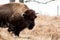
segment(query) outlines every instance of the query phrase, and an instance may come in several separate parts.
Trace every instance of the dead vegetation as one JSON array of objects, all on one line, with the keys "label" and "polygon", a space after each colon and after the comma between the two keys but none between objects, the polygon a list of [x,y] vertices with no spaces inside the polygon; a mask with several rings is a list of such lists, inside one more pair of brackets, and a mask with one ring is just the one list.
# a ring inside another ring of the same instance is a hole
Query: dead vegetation
[{"label": "dead vegetation", "polygon": [[7,29],[9,28],[0,28],[0,40],[60,40],[60,17],[59,16],[55,16],[49,17],[51,16],[44,16],[40,15],[36,18],[35,22],[36,24],[33,30],[28,30],[27,28],[22,31],[20,35],[20,37],[15,37],[14,34],[7,32]]}]

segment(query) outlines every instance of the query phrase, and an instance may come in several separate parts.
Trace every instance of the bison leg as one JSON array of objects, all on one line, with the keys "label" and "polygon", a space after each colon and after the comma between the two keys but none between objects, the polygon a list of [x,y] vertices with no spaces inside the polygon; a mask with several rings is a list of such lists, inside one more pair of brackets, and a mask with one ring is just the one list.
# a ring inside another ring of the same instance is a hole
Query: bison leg
[{"label": "bison leg", "polygon": [[7,21],[3,20],[1,21],[0,19],[0,27],[5,27],[3,28],[7,27],[3,25],[6,25]]},{"label": "bison leg", "polygon": [[18,30],[16,30],[14,34],[19,37],[20,31]]},{"label": "bison leg", "polygon": [[2,27],[2,22],[0,20],[0,27]]},{"label": "bison leg", "polygon": [[9,24],[8,31],[9,32],[13,31],[11,32],[15,34],[15,36],[18,36],[19,38],[20,29],[17,28],[11,24]]},{"label": "bison leg", "polygon": [[14,31],[15,26],[13,26],[13,25],[8,23],[7,27],[8,25],[8,32]]},{"label": "bison leg", "polygon": [[0,27],[3,27],[4,25],[3,21],[0,21]]}]

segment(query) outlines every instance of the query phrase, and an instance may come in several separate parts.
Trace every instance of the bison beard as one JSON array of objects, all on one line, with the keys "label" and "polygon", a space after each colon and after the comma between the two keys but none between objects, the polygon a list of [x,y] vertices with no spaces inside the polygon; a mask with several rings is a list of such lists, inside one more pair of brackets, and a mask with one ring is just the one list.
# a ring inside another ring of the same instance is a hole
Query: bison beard
[{"label": "bison beard", "polygon": [[[19,36],[19,34],[22,30],[26,28],[31,29],[33,29],[34,25],[35,25],[34,20],[36,17],[35,11],[27,8],[28,7],[24,4],[16,3],[10,3],[8,4],[7,4],[0,6],[0,25],[2,28],[1,24],[3,25],[7,25],[8,29],[8,32],[12,31],[12,33],[13,33],[17,36]],[[25,8],[27,9],[29,10],[25,10]],[[24,7],[24,5],[25,5],[25,6]],[[22,9],[21,10],[21,8],[22,8]],[[22,13],[22,11],[23,11],[23,12]],[[2,24],[2,23],[3,23],[4,24]]]}]

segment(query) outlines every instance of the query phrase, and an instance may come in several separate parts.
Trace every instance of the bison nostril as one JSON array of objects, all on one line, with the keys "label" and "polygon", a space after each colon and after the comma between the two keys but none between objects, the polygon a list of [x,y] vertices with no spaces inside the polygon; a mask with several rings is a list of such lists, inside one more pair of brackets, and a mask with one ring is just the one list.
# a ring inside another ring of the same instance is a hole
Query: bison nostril
[{"label": "bison nostril", "polygon": [[35,24],[33,23],[31,23],[28,28],[29,29],[31,30],[31,28],[32,30]]},{"label": "bison nostril", "polygon": [[36,15],[35,18],[37,17]]}]

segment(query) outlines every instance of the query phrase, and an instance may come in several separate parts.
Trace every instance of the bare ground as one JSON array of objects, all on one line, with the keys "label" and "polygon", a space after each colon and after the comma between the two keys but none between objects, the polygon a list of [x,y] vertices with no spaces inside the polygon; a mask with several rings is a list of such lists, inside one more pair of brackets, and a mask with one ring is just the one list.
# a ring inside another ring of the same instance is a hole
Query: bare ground
[{"label": "bare ground", "polygon": [[0,28],[0,40],[60,40],[60,16],[55,16],[49,17],[51,16],[44,16],[40,15],[36,18],[35,23],[36,25],[35,26],[32,30],[28,30],[27,28],[22,31],[19,37],[15,36],[14,35],[14,34],[7,32],[7,29],[9,28]]}]

